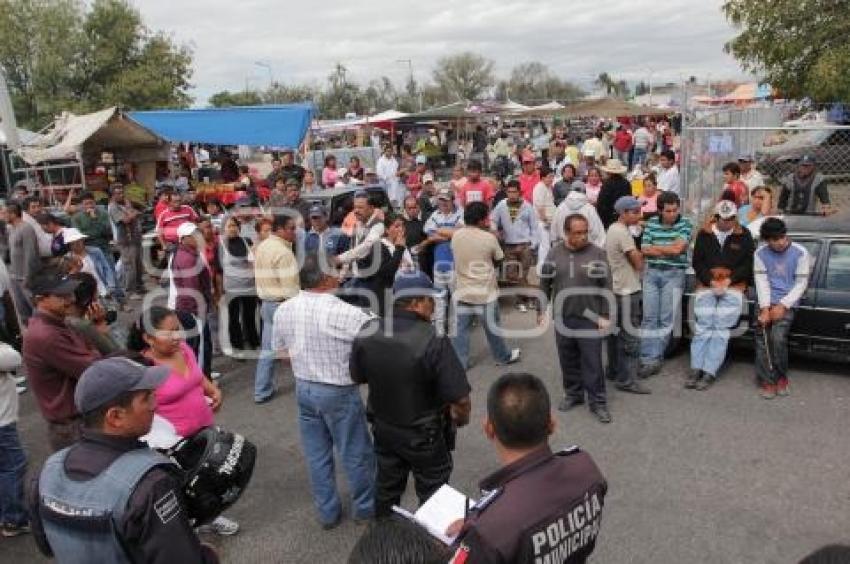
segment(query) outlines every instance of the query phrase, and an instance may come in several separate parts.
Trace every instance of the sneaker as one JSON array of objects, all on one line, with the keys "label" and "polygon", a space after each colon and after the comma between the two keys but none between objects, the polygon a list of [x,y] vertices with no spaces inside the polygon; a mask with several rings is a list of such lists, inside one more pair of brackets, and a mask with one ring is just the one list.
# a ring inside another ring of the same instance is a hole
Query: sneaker
[{"label": "sneaker", "polygon": [[708,374],[703,374],[702,378],[697,382],[694,388],[699,391],[704,391],[711,387],[715,383],[716,379],[715,377]]},{"label": "sneaker", "polygon": [[597,406],[590,409],[591,413],[594,414],[599,421],[604,424],[612,423],[612,418],[609,412],[605,406]]},{"label": "sneaker", "polygon": [[528,308],[526,304],[522,302],[516,304],[516,309],[521,312],[524,313],[528,311]]},{"label": "sneaker", "polygon": [[14,377],[15,384],[22,385],[26,383],[26,377],[22,375],[18,375]]},{"label": "sneaker", "polygon": [[696,389],[697,386],[702,377],[702,371],[698,370],[691,370],[685,382],[684,387],[687,389]]},{"label": "sneaker", "polygon": [[777,382],[776,391],[776,395],[784,397],[790,395],[790,383],[787,377],[781,377]]},{"label": "sneaker", "polygon": [[643,395],[646,394],[651,394],[651,390],[647,388],[638,382],[633,383],[628,385],[616,384],[615,387],[619,390],[624,392]]},{"label": "sneaker", "polygon": [[235,521],[225,517],[219,516],[210,523],[197,528],[197,532],[200,533],[215,534],[221,536],[230,536],[236,534],[239,530],[239,524]]},{"label": "sneaker", "polygon": [[9,538],[31,533],[30,525],[26,523],[22,524],[17,524],[4,523],[0,529],[0,535]]},{"label": "sneaker", "polygon": [[645,364],[641,365],[638,371],[638,378],[644,379],[659,373],[661,369],[661,362],[652,362]]},{"label": "sneaker", "polygon": [[269,402],[276,397],[277,392],[272,392],[272,393],[265,397],[261,398],[255,398],[255,404],[264,404]]},{"label": "sneaker", "polygon": [[572,398],[564,397],[560,402],[558,406],[558,410],[562,412],[566,412],[576,407],[584,404],[584,400],[577,398]]},{"label": "sneaker", "polygon": [[20,395],[27,392],[28,388],[24,385],[16,385],[16,391],[18,395]]},{"label": "sneaker", "polygon": [[760,395],[762,398],[767,400],[775,398],[776,394],[776,385],[768,383],[763,383],[760,388]]},{"label": "sneaker", "polygon": [[210,378],[213,381],[218,381],[221,377],[222,376],[221,372],[213,371],[211,371]]},{"label": "sneaker", "polygon": [[508,365],[516,363],[520,360],[521,352],[521,348],[516,348],[511,350],[510,357],[506,361],[501,364]]},{"label": "sneaker", "polygon": [[328,531],[333,529],[337,527],[341,523],[342,519],[341,515],[331,522],[319,522],[323,530]]}]

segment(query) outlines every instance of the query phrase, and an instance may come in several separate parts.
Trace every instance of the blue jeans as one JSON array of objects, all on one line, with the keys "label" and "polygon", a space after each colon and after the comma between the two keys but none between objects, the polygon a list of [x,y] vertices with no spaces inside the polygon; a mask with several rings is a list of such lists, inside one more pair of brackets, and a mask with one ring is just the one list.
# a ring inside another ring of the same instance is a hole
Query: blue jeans
[{"label": "blue jeans", "polygon": [[743,294],[736,290],[730,289],[718,296],[712,290],[701,290],[696,294],[694,307],[695,319],[694,335],[691,342],[691,367],[695,370],[700,370],[708,377],[715,378],[725,359],[731,329],[737,324],[741,314],[743,302]]},{"label": "blue jeans", "polygon": [[24,483],[27,464],[25,453],[21,446],[15,422],[5,426],[0,427],[0,524],[24,525],[29,522],[28,515],[24,505]]},{"label": "blue jeans", "polygon": [[296,379],[296,392],[299,411],[299,426],[304,453],[308,464],[312,492],[321,522],[326,525],[337,521],[341,513],[341,501],[337,490],[334,463],[334,446],[338,451],[352,495],[354,518],[371,518],[374,513],[376,462],[372,443],[368,430],[364,407],[357,386],[337,386]]},{"label": "blue jeans", "polygon": [[473,318],[478,317],[481,321],[491,352],[498,363],[505,363],[510,359],[511,353],[501,335],[496,333],[500,331],[500,311],[497,299],[486,304],[478,305],[458,302],[456,306],[457,325],[456,334],[452,339],[452,344],[464,368],[468,368],[470,330]]},{"label": "blue jeans", "polygon": [[98,275],[103,283],[109,288],[110,292],[115,299],[121,300],[125,297],[123,289],[118,282],[114,264],[112,257],[97,247],[91,246],[87,246],[86,251],[91,256],[93,264]]},{"label": "blue jeans", "polygon": [[262,322],[261,352],[257,362],[255,374],[255,386],[254,397],[255,401],[263,401],[272,395],[275,390],[275,380],[274,373],[276,358],[276,353],[272,348],[273,317],[281,302],[262,300],[260,309]]},{"label": "blue jeans", "polygon": [[646,271],[643,281],[643,318],[641,328],[641,362],[645,364],[653,364],[662,362],[666,346],[672,332],[676,315],[681,303],[685,279],[685,269],[658,269],[650,266]]},{"label": "blue jeans", "polygon": [[643,165],[645,163],[647,155],[647,149],[643,148],[633,148],[632,161],[631,167],[635,165],[635,164],[639,164]]}]

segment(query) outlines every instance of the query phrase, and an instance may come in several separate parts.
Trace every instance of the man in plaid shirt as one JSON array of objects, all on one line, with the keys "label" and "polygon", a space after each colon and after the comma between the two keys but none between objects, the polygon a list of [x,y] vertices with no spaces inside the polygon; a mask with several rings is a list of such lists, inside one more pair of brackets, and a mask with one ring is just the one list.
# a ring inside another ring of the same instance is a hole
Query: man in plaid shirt
[{"label": "man in plaid shirt", "polygon": [[274,315],[272,348],[290,359],[295,378],[301,439],[310,474],[311,486],[321,525],[326,529],[334,528],[341,520],[341,503],[335,480],[333,450],[337,448],[352,494],[355,521],[369,519],[374,515],[375,477],[375,456],[367,425],[364,407],[357,386],[350,377],[349,362],[353,340],[371,316],[362,310],[344,302],[332,294],[339,281],[313,254],[305,258],[299,274],[302,291],[294,297],[280,304]]}]

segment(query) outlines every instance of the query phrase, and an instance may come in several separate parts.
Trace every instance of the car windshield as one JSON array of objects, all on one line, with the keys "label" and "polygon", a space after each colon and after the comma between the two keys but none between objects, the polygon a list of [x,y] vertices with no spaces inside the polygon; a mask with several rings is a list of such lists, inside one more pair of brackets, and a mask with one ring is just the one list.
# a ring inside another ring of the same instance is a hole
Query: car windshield
[{"label": "car windshield", "polygon": [[832,132],[832,129],[819,129],[817,130],[813,130],[803,131],[790,135],[785,142],[775,146],[775,147],[784,148],[808,146],[813,146],[821,144]]}]

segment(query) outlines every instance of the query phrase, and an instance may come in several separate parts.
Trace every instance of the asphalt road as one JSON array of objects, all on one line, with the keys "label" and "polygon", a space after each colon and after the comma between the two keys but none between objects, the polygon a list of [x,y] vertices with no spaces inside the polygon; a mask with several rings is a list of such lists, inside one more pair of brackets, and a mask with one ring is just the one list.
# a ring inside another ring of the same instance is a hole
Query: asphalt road
[{"label": "asphalt road", "polygon": [[[585,410],[556,415],[559,424],[551,442],[554,447],[577,444],[592,454],[609,481],[610,489],[603,513],[603,525],[593,561],[604,563],[790,563],[828,542],[848,541],[850,526],[850,452],[845,434],[850,426],[850,380],[846,366],[823,365],[799,358],[792,363],[792,396],[767,402],[756,395],[750,352],[736,351],[717,385],[704,393],[681,388],[689,357],[684,352],[666,363],[663,373],[648,380],[653,395],[635,396],[609,391],[614,423],[604,427]],[[215,367],[225,373],[221,382],[225,401],[217,423],[244,434],[259,447],[259,459],[250,488],[228,515],[240,522],[242,530],[235,538],[206,538],[219,548],[223,561],[240,563],[343,562],[362,529],[346,519],[335,531],[323,532],[316,522],[299,441],[291,374],[281,368],[282,395],[271,403],[257,407],[252,400],[253,363],[219,359]],[[452,484],[475,496],[477,480],[499,466],[493,449],[480,430],[487,386],[502,370],[492,363],[479,328],[473,339],[473,423],[459,433]],[[523,360],[515,369],[532,372],[545,380],[555,403],[562,390],[551,331],[542,337],[522,341]],[[32,469],[37,469],[47,454],[45,427],[29,393],[22,396],[20,428]],[[29,537],[0,540],[0,562],[41,562]],[[510,327],[531,327],[534,315],[511,312],[505,316]],[[415,501],[409,490],[406,505],[412,507]]]}]

